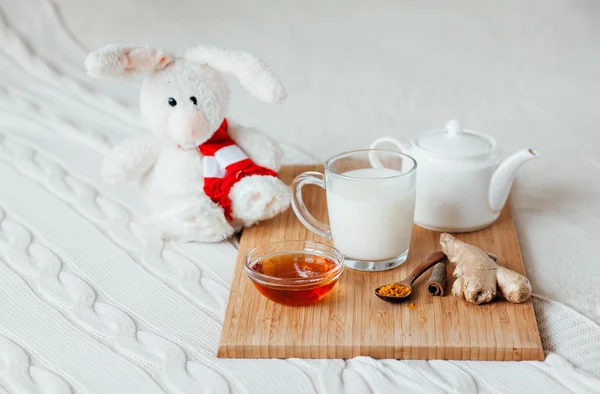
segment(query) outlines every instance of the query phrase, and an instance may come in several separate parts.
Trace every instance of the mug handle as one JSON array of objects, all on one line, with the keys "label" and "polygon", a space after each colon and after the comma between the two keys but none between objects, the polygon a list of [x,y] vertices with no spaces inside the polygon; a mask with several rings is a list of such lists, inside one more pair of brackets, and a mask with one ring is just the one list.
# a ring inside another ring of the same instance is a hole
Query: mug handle
[{"label": "mug handle", "polygon": [[292,207],[295,214],[302,224],[311,231],[325,238],[332,239],[330,228],[331,227],[319,221],[309,212],[304,203],[302,197],[302,187],[306,185],[316,185],[325,190],[324,174],[312,171],[303,173],[295,178],[291,185],[292,191]]},{"label": "mug handle", "polygon": [[[377,146],[383,143],[390,143],[396,146],[402,153],[406,153],[408,150],[404,144],[397,140],[391,137],[382,137],[373,141],[369,148],[369,149],[374,150],[372,149],[377,149]],[[383,168],[384,166],[379,159],[375,153],[376,152],[369,152],[369,160],[373,168]]]}]

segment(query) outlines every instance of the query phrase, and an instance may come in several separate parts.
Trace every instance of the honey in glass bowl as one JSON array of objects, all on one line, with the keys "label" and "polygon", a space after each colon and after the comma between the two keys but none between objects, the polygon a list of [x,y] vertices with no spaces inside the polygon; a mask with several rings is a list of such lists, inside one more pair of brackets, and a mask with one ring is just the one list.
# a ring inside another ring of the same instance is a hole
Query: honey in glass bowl
[{"label": "honey in glass bowl", "polygon": [[246,272],[259,292],[270,300],[281,304],[298,306],[314,303],[324,298],[333,288],[343,270],[343,257],[338,251],[329,246],[309,241],[282,241],[260,247],[250,252],[246,260]]}]

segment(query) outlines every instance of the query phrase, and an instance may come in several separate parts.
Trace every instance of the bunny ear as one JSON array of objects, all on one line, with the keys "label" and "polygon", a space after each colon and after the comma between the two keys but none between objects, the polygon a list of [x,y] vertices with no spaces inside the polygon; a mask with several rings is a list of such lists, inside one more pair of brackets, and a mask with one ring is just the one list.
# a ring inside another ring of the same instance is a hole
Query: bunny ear
[{"label": "bunny ear", "polygon": [[132,47],[126,46],[108,45],[90,53],[85,61],[85,66],[89,75],[96,78],[113,78],[117,79],[141,72],[146,72],[163,69],[175,59],[173,55],[161,49],[155,49],[144,47]]},{"label": "bunny ear", "polygon": [[231,74],[235,76],[243,87],[256,97],[263,101],[270,103],[276,102],[279,103],[286,99],[287,94],[281,82],[274,76],[270,70],[260,59],[249,53],[240,51],[226,50],[221,48],[200,46],[187,51],[185,57],[190,60],[202,63],[206,63],[221,72]]}]

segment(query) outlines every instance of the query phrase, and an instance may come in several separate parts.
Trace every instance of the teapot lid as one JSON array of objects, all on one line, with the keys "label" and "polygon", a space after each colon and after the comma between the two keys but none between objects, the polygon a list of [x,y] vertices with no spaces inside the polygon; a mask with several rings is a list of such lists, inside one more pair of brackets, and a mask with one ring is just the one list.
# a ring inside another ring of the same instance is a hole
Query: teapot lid
[{"label": "teapot lid", "polygon": [[490,137],[475,132],[470,130],[463,129],[460,123],[456,120],[451,120],[446,125],[446,129],[435,130],[424,134],[416,138],[413,143],[422,149],[431,153],[451,157],[467,157],[474,156],[486,153],[493,149],[495,145],[495,141]]}]

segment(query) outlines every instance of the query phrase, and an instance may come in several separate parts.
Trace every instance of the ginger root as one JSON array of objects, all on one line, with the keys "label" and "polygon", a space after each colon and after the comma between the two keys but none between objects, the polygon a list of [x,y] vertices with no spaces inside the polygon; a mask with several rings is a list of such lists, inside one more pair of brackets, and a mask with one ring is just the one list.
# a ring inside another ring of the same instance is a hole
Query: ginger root
[{"label": "ginger root", "polygon": [[491,301],[496,295],[497,287],[505,298],[512,303],[521,303],[530,297],[532,289],[529,281],[526,277],[506,268],[499,266],[488,253],[472,245],[463,242],[444,232],[439,240],[442,250],[450,262],[456,265],[453,275],[456,279],[452,288],[452,295],[459,297],[464,297],[468,302],[479,304]]}]

